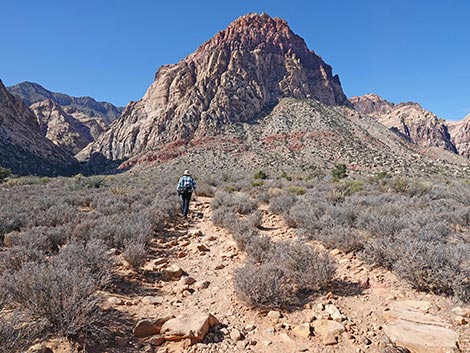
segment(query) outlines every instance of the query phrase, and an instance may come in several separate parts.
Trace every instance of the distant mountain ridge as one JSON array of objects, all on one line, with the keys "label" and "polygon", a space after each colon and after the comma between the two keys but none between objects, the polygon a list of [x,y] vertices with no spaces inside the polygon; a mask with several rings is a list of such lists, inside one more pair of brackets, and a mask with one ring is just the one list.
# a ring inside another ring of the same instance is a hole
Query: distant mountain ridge
[{"label": "distant mountain ridge", "polygon": [[123,107],[117,107],[110,103],[106,102],[98,102],[94,99],[90,97],[73,97],[66,94],[53,92],[46,89],[37,83],[29,82],[23,82],[7,88],[10,93],[18,96],[29,106],[35,103],[46,100],[50,100],[59,105],[68,113],[73,113],[76,109],[90,117],[98,117],[103,119],[108,125],[114,121],[120,115],[123,110]]},{"label": "distant mountain ridge", "polygon": [[410,141],[420,146],[427,147],[439,147],[450,151],[454,153],[458,153],[457,149],[450,134],[446,121],[437,117],[437,116],[421,107],[418,103],[410,102],[396,104],[388,102],[379,96],[374,94],[367,94],[362,96],[351,97],[349,100],[354,106],[355,110],[372,117],[381,123],[395,131]]},{"label": "distant mountain ridge", "polygon": [[78,171],[78,163],[70,154],[47,139],[42,133],[36,117],[20,98],[9,93],[0,79],[0,166],[11,169],[14,173],[26,175],[30,174],[47,175],[69,174]]}]

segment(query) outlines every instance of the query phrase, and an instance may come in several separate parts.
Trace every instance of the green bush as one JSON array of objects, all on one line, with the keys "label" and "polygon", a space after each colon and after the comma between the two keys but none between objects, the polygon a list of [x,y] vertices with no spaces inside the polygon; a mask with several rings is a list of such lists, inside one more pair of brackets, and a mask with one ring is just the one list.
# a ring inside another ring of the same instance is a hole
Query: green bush
[{"label": "green bush", "polygon": [[8,178],[11,174],[12,173],[10,169],[5,169],[7,168],[0,167],[0,183],[4,182],[6,178]]},{"label": "green bush", "polygon": [[342,179],[347,177],[347,168],[345,164],[343,163],[340,163],[336,164],[331,172],[331,175],[336,179]]},{"label": "green bush", "polygon": [[267,175],[264,171],[260,170],[261,171],[257,171],[254,175],[254,179],[267,179],[268,176]]}]

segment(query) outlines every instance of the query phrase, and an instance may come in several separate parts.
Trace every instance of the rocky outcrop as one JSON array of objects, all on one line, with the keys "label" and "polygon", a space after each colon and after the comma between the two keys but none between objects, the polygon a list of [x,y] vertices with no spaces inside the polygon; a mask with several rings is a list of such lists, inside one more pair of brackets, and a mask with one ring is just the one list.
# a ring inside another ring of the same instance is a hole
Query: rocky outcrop
[{"label": "rocky outcrop", "polygon": [[462,121],[455,123],[449,123],[449,130],[452,140],[456,147],[459,154],[465,157],[470,159],[470,115],[467,115]]},{"label": "rocky outcrop", "polygon": [[77,153],[104,132],[108,127],[101,118],[91,118],[75,110],[72,114],[66,113],[63,108],[50,99],[44,101],[38,102],[31,105],[31,109],[37,117],[41,131],[50,141],[68,151],[73,155]]},{"label": "rocky outcrop", "polygon": [[35,103],[46,100],[50,100],[55,103],[61,106],[67,113],[72,114],[77,111],[89,117],[96,118],[102,118],[108,125],[119,116],[123,109],[124,108],[117,107],[107,102],[98,102],[94,99],[90,97],[74,97],[61,93],[51,92],[40,85],[32,82],[23,82],[16,85],[8,87],[9,92],[19,97],[29,106]]},{"label": "rocky outcrop", "polygon": [[176,64],[161,67],[156,74],[155,80],[140,101],[129,103],[121,117],[98,140],[79,154],[80,158],[85,159],[97,154],[112,160],[129,158],[145,151],[154,150],[169,142],[194,139],[217,134],[228,125],[239,123],[250,123],[265,115],[284,97],[292,97],[300,99],[315,99],[329,105],[350,105],[343,92],[337,75],[333,76],[331,67],[312,51],[308,49],[303,39],[292,32],[284,20],[263,14],[249,14],[238,19],[201,46],[197,51]]},{"label": "rocky outcrop", "polygon": [[372,117],[410,141],[420,146],[427,147],[438,147],[457,153],[456,147],[452,141],[446,122],[430,112],[422,108],[419,104],[410,102],[397,104],[390,103],[376,95],[368,94],[368,95],[357,97],[352,97],[350,100],[356,110]]},{"label": "rocky outcrop", "polygon": [[65,151],[48,140],[41,132],[40,127],[34,114],[23,102],[22,100],[9,93],[0,80],[0,166],[11,169],[14,173],[21,174],[29,174],[52,175],[68,173],[73,171],[76,166],[76,162],[74,158]]}]

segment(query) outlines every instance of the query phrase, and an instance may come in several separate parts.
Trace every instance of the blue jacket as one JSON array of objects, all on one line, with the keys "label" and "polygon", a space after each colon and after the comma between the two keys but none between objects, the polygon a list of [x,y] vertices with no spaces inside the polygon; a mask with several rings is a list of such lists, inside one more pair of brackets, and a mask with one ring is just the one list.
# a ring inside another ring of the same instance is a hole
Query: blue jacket
[{"label": "blue jacket", "polygon": [[186,188],[186,187],[190,187],[192,192],[196,187],[196,183],[192,177],[191,176],[183,175],[179,180],[177,187],[177,191],[179,191]]}]

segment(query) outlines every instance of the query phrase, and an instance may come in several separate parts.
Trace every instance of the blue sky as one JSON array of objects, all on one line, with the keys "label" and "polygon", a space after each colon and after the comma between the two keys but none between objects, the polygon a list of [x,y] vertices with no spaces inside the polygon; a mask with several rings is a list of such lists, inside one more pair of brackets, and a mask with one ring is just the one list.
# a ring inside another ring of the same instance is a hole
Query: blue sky
[{"label": "blue sky", "polygon": [[339,0],[335,1],[299,0],[197,0],[164,1],[150,0],[25,0],[5,0],[0,3],[0,27],[2,35],[0,61],[0,77],[7,86],[23,81],[34,81],[51,90],[78,96],[87,95],[119,105],[126,105],[128,101],[140,99],[153,80],[155,72],[163,64],[176,63],[239,16],[251,12],[266,12],[272,16],[285,18],[295,32],[305,39],[307,45],[324,59],[340,77],[345,93],[349,96],[376,93],[393,102],[416,101],[439,116],[454,120],[462,118],[470,112],[470,28],[468,24],[470,0]]}]

